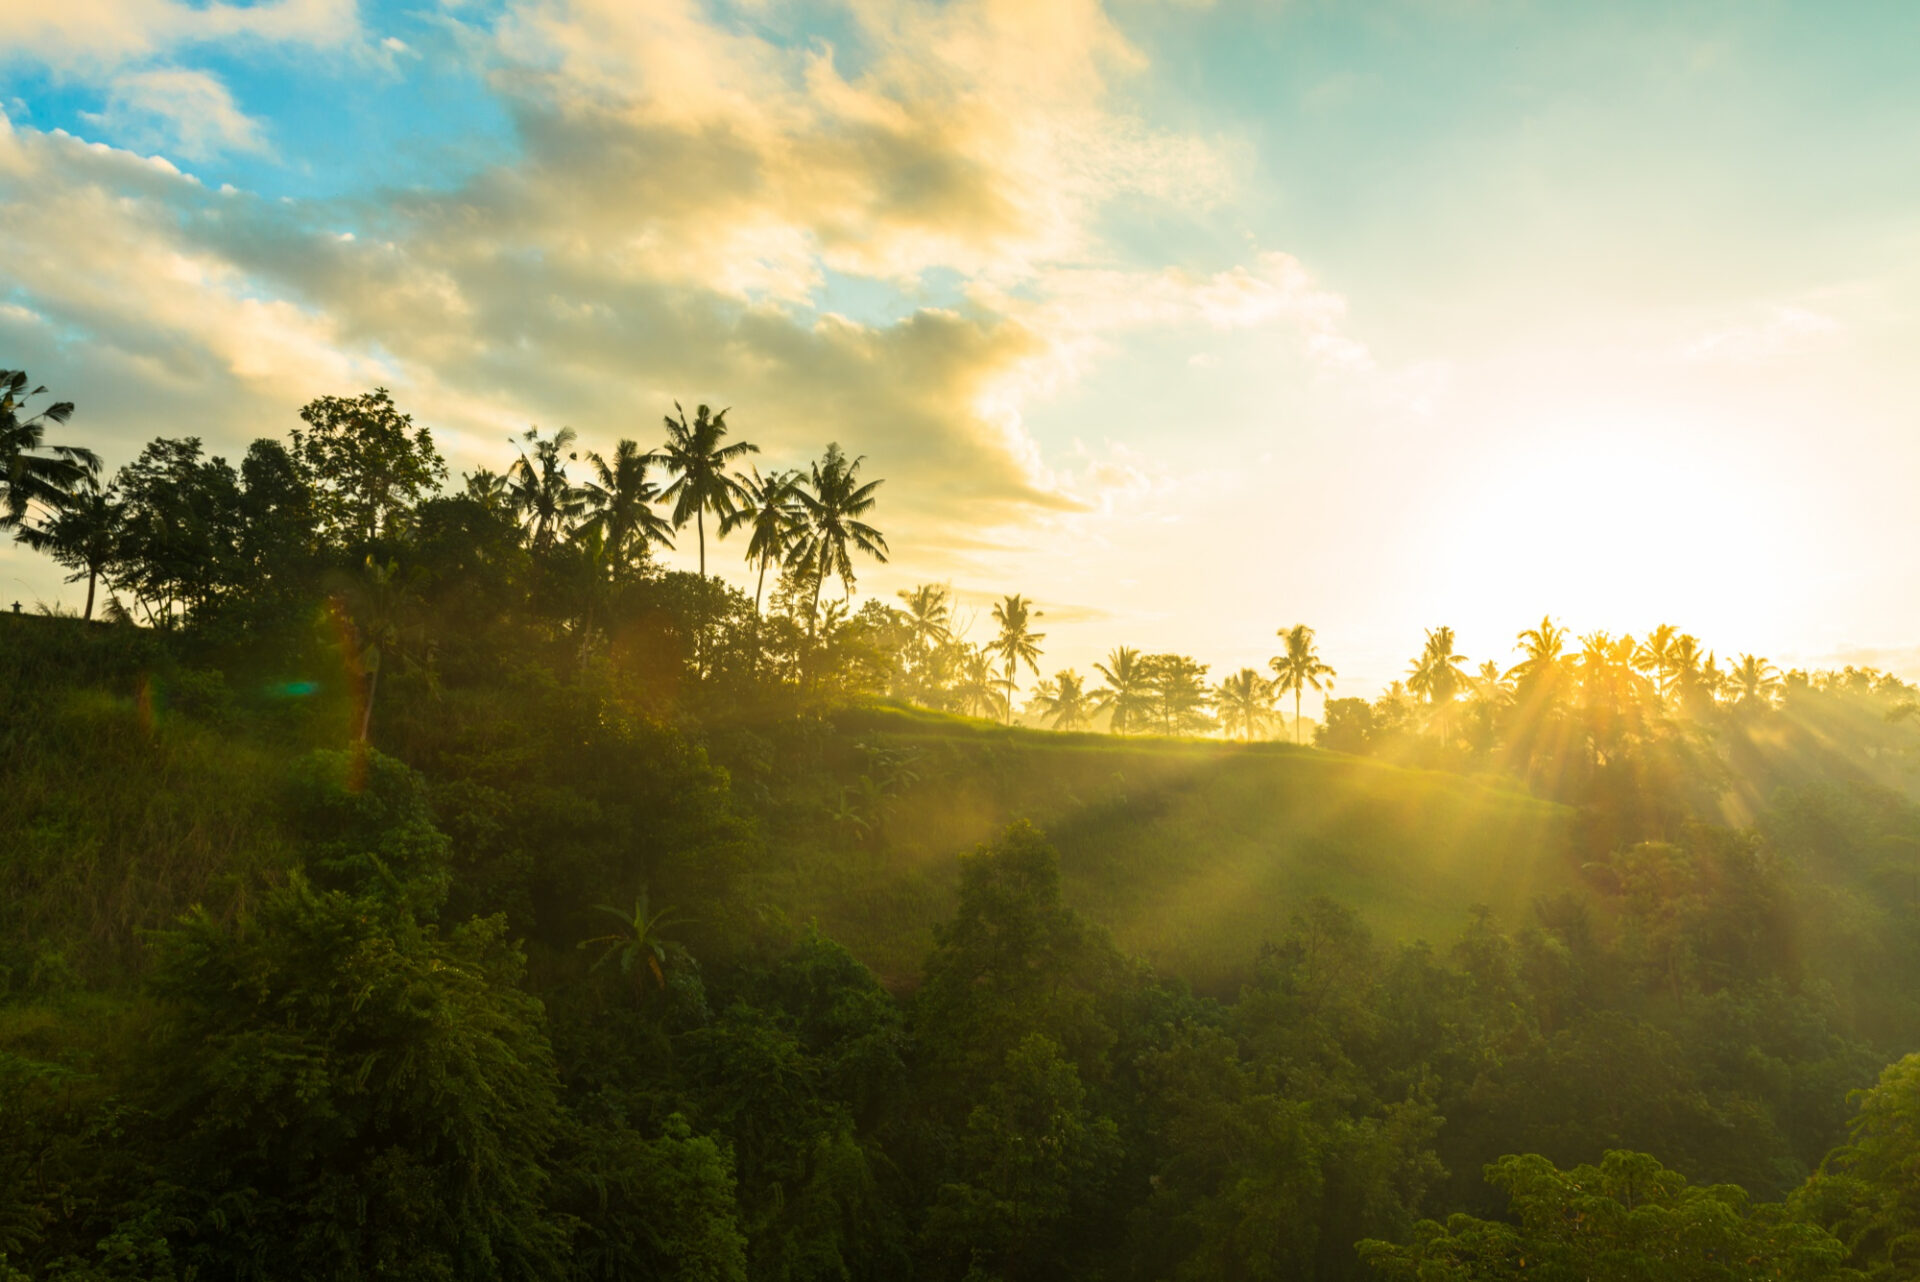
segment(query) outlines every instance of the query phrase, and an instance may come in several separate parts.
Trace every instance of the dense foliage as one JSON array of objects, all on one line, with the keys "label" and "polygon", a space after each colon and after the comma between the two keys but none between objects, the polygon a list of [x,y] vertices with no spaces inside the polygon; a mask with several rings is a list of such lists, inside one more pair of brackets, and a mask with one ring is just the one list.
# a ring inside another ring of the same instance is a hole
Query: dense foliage
[{"label": "dense foliage", "polygon": [[[189,441],[156,441],[105,487],[82,452],[10,469],[20,528],[129,605],[106,621],[0,616],[0,1280],[287,1278],[1085,1279],[1906,1278],[1920,1268],[1920,1056],[1920,863],[1920,812],[1902,792],[1908,690],[1881,675],[1817,675],[1759,695],[1695,695],[1684,664],[1638,688],[1639,659],[1613,644],[1621,703],[1542,626],[1523,669],[1476,686],[1436,635],[1405,709],[1329,714],[1321,730],[1373,761],[1308,748],[1152,742],[1221,714],[1242,739],[1270,724],[1275,686],[1249,670],[1210,691],[1191,658],[1116,651],[1096,692],[1068,673],[1045,687],[1049,721],[1124,735],[1036,735],[882,703],[889,696],[995,712],[1045,640],[1031,601],[1003,600],[993,649],[958,652],[938,588],[847,614],[857,553],[886,554],[859,462],[834,449],[804,474],[732,475],[724,414],[677,415],[661,459],[626,442],[576,485],[566,435],[530,433],[513,468],[443,495],[433,439],[379,394],[315,402],[289,444],[256,442],[237,470]],[[704,542],[744,531],[773,588],[763,601],[652,564],[648,548],[691,522]],[[1161,948],[1094,885],[1144,885],[1155,909],[1259,924]],[[1293,627],[1274,666],[1281,693],[1312,692],[1333,677],[1307,628]],[[44,430],[9,379],[0,437],[33,458]],[[1232,826],[1255,833],[1257,861],[1300,874],[1271,886],[1227,854]],[[1460,908],[1414,921],[1380,911],[1407,889]],[[1475,911],[1460,891],[1519,873],[1521,889]],[[1200,830],[1198,853],[1175,849],[1168,825]]]}]

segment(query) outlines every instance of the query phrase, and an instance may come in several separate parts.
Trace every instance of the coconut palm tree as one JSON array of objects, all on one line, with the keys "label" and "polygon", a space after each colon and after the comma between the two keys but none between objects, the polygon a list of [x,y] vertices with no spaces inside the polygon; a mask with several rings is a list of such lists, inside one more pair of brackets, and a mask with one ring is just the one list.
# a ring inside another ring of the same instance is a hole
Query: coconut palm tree
[{"label": "coconut palm tree", "polygon": [[745,486],[727,469],[734,459],[759,450],[757,445],[744,441],[725,446],[720,443],[730,430],[725,422],[726,408],[713,414],[706,405],[699,405],[691,424],[677,400],[674,405],[678,416],[665,416],[668,439],[658,455],[676,476],[659,497],[673,503],[672,522],[676,530],[692,519],[698,531],[700,575],[705,578],[704,514],[710,510],[723,519],[746,497]]},{"label": "coconut palm tree", "polygon": [[952,615],[949,590],[943,585],[919,585],[911,590],[900,590],[896,595],[905,605],[906,626],[910,644],[921,654],[929,653],[951,638]]},{"label": "coconut palm tree", "polygon": [[1549,615],[1537,627],[1522,631],[1517,638],[1523,658],[1505,674],[1525,686],[1537,686],[1557,679],[1561,671],[1565,647],[1569,634],[1567,629],[1554,624]]},{"label": "coconut palm tree", "polygon": [[1058,672],[1053,680],[1042,682],[1036,687],[1030,710],[1037,711],[1044,722],[1056,730],[1073,730],[1088,724],[1094,712],[1094,698],[1085,686],[1084,679],[1074,670]]},{"label": "coconut palm tree", "polygon": [[975,646],[966,646],[958,664],[958,676],[952,691],[953,700],[963,714],[999,718],[1005,699],[1002,683],[993,666],[993,655]]},{"label": "coconut palm tree", "polygon": [[46,552],[59,564],[72,571],[66,581],[70,583],[85,579],[88,586],[82,620],[91,620],[98,582],[118,553],[122,526],[121,509],[114,491],[102,489],[89,477],[63,501],[51,516],[35,525],[22,525],[19,540],[37,550]]},{"label": "coconut palm tree", "polygon": [[597,905],[596,910],[613,918],[620,924],[610,933],[579,941],[578,949],[598,947],[603,950],[589,970],[596,971],[609,962],[616,962],[623,975],[631,977],[642,995],[646,991],[645,980],[651,978],[656,989],[664,990],[667,980],[667,968],[684,953],[679,945],[663,937],[663,932],[670,926],[684,923],[670,917],[671,909],[649,912],[648,892],[643,888],[637,896],[631,913],[608,905]]},{"label": "coconut palm tree", "polygon": [[595,451],[585,454],[594,478],[578,489],[587,516],[578,532],[599,536],[616,581],[645,559],[650,545],[657,543],[672,549],[671,524],[652,509],[661,494],[648,475],[648,467],[659,460],[654,455],[642,452],[635,441],[626,438],[618,442],[611,462]]},{"label": "coconut palm tree", "polygon": [[550,438],[541,439],[538,427],[530,427],[521,439],[533,447],[531,458],[524,449],[508,472],[508,500],[526,525],[530,545],[537,551],[545,551],[570,532],[588,503],[582,491],[571,484],[566,472],[567,462],[579,456],[568,449],[577,435],[571,427],[561,429]]},{"label": "coconut palm tree", "polygon": [[27,391],[28,376],[24,371],[0,369],[0,529],[18,528],[35,505],[50,510],[58,509],[69,495],[99,474],[100,460],[91,450],[73,446],[44,444],[48,424],[67,424],[75,408],[72,402],[54,402],[32,416],[24,416],[27,401],[47,391],[41,385]]},{"label": "coconut palm tree", "polygon": [[875,507],[874,491],[885,481],[877,479],[861,485],[857,476],[865,457],[847,458],[835,442],[811,468],[810,484],[796,484],[794,494],[801,508],[801,524],[788,563],[800,567],[812,581],[812,600],[809,615],[809,636],[817,616],[821,589],[827,577],[838,575],[849,600],[855,579],[850,550],[858,549],[884,564],[890,552],[881,531],[859,519]]},{"label": "coconut palm tree", "polygon": [[1011,697],[1017,686],[1017,668],[1022,661],[1038,677],[1037,660],[1041,652],[1039,644],[1046,636],[1030,630],[1032,622],[1043,617],[1023,595],[1015,594],[1006,597],[993,607],[992,615],[1000,630],[999,635],[987,645],[986,649],[1000,658],[1005,664],[1004,684],[1009,697],[1008,718],[1011,723]]},{"label": "coconut palm tree", "polygon": [[1744,653],[1728,675],[1728,686],[1736,697],[1738,706],[1743,709],[1758,706],[1770,706],[1783,684],[1778,671],[1767,659]]},{"label": "coconut palm tree", "polygon": [[1427,630],[1424,650],[1412,667],[1406,682],[1408,689],[1425,699],[1433,707],[1443,740],[1448,737],[1449,715],[1456,695],[1470,680],[1462,667],[1468,660],[1454,650],[1455,638],[1450,626]]},{"label": "coconut palm tree", "polygon": [[1635,652],[1635,666],[1654,677],[1659,695],[1663,699],[1668,696],[1674,646],[1680,634],[1673,625],[1662,623],[1651,631]]},{"label": "coconut palm tree", "polygon": [[1143,662],[1139,651],[1131,647],[1120,646],[1111,651],[1105,663],[1095,663],[1094,668],[1105,678],[1106,686],[1094,692],[1095,707],[1110,714],[1110,732],[1117,734],[1128,733],[1136,728],[1141,720],[1150,715],[1153,702],[1152,674]]},{"label": "coconut palm tree", "polygon": [[1214,701],[1223,730],[1230,737],[1237,733],[1245,740],[1249,740],[1276,718],[1274,685],[1252,668],[1243,668],[1236,673],[1222,680],[1214,691]]},{"label": "coconut palm tree", "polygon": [[1310,688],[1318,692],[1330,690],[1337,672],[1320,660],[1315,644],[1313,629],[1302,623],[1276,632],[1285,642],[1286,654],[1270,658],[1270,668],[1276,675],[1276,691],[1282,695],[1292,692],[1296,704],[1295,727],[1296,744],[1300,743],[1301,701],[1304,690]]},{"label": "coconut palm tree", "polygon": [[748,563],[757,567],[755,614],[760,615],[766,573],[770,567],[785,563],[801,530],[805,510],[798,499],[798,486],[802,475],[796,470],[780,471],[763,478],[756,468],[742,482],[743,495],[737,507],[721,519],[720,533],[722,537],[742,526],[750,530],[745,558]]},{"label": "coconut palm tree", "polygon": [[490,513],[497,514],[512,509],[512,500],[507,476],[482,468],[465,476],[465,495]]}]

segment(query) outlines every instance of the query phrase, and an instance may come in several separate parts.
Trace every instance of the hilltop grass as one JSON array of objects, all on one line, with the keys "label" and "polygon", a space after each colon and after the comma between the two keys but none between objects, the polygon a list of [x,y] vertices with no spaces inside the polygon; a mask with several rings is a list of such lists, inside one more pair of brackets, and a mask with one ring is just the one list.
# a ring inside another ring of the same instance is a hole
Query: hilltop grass
[{"label": "hilltop grass", "polygon": [[916,779],[889,804],[872,836],[828,842],[797,859],[787,909],[840,939],[893,983],[911,983],[936,923],[951,911],[957,857],[1022,816],[1046,828],[1059,850],[1068,901],[1110,929],[1120,946],[1205,989],[1229,989],[1307,901],[1321,895],[1355,906],[1382,939],[1445,942],[1457,937],[1478,904],[1510,923],[1527,920],[1534,898],[1569,887],[1577,874],[1569,852],[1572,811],[1487,782],[1288,745],[1132,738],[1010,729],[919,710],[881,707],[844,714],[838,726],[855,748],[843,756],[840,772],[854,772],[873,750],[910,751]]}]

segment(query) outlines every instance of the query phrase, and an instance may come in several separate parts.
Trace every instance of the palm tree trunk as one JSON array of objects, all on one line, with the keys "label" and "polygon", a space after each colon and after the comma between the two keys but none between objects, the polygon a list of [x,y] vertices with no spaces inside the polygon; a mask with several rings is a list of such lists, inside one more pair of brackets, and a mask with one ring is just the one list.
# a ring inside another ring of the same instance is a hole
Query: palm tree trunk
[{"label": "palm tree trunk", "polygon": [[377,691],[379,668],[377,667],[368,675],[358,739],[364,745],[369,739],[371,718]]},{"label": "palm tree trunk", "polygon": [[86,600],[83,615],[83,622],[90,622],[92,610],[94,605],[97,571],[90,566],[88,575]]},{"label": "palm tree trunk", "polygon": [[1301,718],[1300,709],[1302,693],[1300,689],[1296,688],[1296,746],[1300,745],[1301,737]]},{"label": "palm tree trunk", "polygon": [[699,543],[699,565],[701,578],[705,579],[704,525],[704,507],[696,509],[696,520]]}]

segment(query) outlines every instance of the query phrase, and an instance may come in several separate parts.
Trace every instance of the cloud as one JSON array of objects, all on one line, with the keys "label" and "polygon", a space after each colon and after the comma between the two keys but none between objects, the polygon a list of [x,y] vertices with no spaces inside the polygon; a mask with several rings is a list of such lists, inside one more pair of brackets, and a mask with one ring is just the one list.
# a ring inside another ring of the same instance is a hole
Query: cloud
[{"label": "cloud", "polygon": [[255,4],[193,4],[175,0],[18,0],[7,6],[8,30],[0,61],[32,60],[64,73],[86,76],[165,56],[185,46],[246,40],[317,47],[340,46],[359,36],[357,0],[279,0]]},{"label": "cloud", "polygon": [[240,111],[225,85],[206,72],[176,68],[158,68],[120,74],[113,79],[104,111],[86,116],[89,121],[133,146],[169,147],[189,161],[201,161],[226,152],[268,153],[269,149],[261,123]]},{"label": "cloud", "polygon": [[1763,317],[1757,321],[1720,328],[1701,335],[1684,345],[1681,355],[1687,361],[1745,363],[1781,357],[1812,349],[1838,335],[1844,328],[1835,317],[1800,306],[1775,304],[1767,308]]}]

